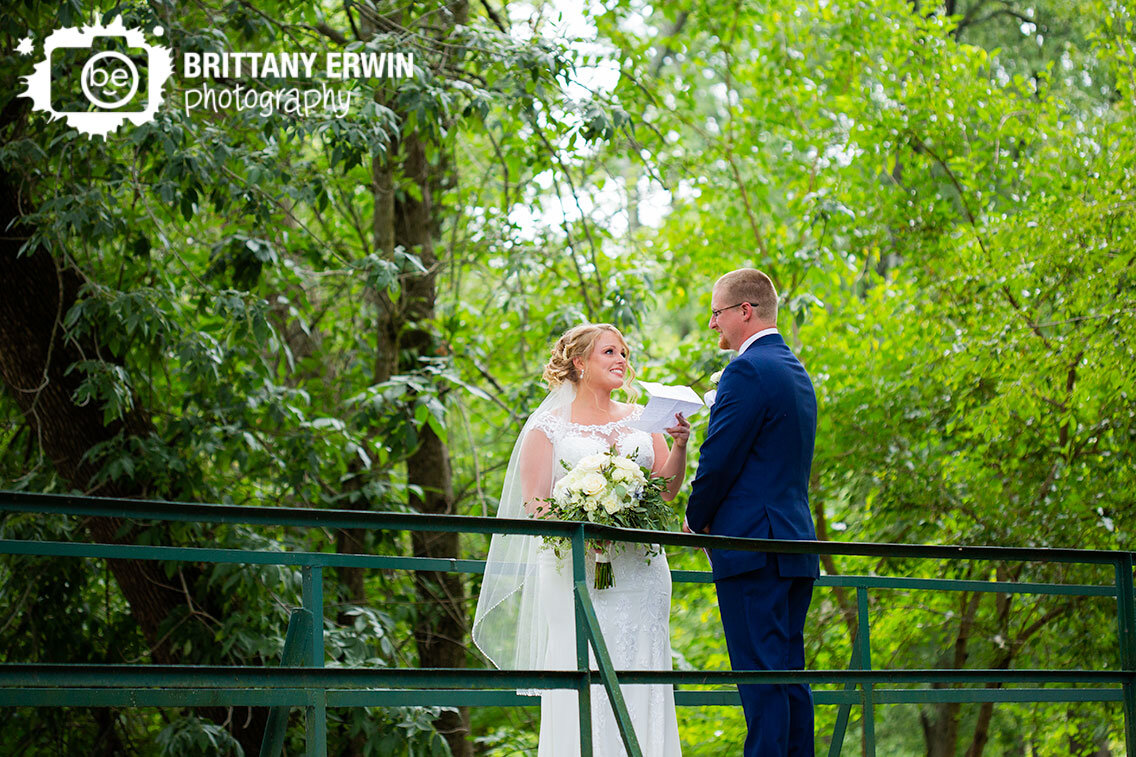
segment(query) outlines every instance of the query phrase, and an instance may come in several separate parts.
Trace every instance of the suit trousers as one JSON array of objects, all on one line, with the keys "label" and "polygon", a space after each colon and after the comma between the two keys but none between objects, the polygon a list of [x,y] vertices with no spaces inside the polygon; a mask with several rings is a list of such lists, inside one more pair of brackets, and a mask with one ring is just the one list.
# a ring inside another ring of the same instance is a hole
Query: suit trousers
[{"label": "suit trousers", "polygon": [[[765,568],[715,581],[722,621],[732,666],[736,670],[797,670],[805,667],[803,631],[814,582],[813,578],[783,578],[779,575],[776,556],[770,554]],[[747,736],[744,749],[744,757],[812,757],[814,753],[813,701],[810,688],[805,684],[738,685],[747,724]]]}]

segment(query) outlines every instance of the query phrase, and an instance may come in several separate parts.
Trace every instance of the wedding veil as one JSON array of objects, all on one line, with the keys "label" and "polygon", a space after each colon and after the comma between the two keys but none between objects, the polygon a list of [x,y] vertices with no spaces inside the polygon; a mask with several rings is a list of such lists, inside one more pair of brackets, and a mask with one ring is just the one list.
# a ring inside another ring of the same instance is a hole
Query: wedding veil
[{"label": "wedding veil", "polygon": [[[570,593],[563,599],[540,595],[558,590],[548,582],[538,588],[538,552],[542,544],[540,535],[496,534],[492,538],[473,624],[472,637],[475,644],[495,666],[501,669],[533,670],[544,668],[549,636],[548,622],[541,610],[542,603],[572,601]],[[528,518],[522,495],[521,452],[529,433],[541,433],[535,429],[535,421],[543,415],[552,414],[570,420],[571,406],[576,394],[574,385],[566,380],[551,391],[527,420],[513,448],[506,473],[497,514],[498,518]],[[551,467],[554,461],[544,461]]]}]

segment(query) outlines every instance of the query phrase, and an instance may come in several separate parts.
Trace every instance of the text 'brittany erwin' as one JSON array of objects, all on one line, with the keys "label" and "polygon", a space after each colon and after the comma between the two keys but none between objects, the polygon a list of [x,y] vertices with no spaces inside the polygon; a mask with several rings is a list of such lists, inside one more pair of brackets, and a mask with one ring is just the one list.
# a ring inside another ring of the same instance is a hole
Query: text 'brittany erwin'
[{"label": "text 'brittany erwin'", "polygon": [[[319,53],[229,52],[222,53],[208,52],[202,53],[188,52],[183,54],[182,74],[186,78],[209,78],[218,79],[241,78],[312,78],[316,73],[314,69]],[[377,53],[327,52],[323,58],[323,76],[333,79],[408,78],[414,74],[414,53],[381,52]]]}]

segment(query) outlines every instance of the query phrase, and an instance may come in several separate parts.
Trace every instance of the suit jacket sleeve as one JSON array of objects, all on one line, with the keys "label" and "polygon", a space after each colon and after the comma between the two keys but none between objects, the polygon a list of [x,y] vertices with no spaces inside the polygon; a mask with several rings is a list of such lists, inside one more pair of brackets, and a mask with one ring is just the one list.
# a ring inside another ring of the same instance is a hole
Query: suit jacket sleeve
[{"label": "suit jacket sleeve", "polygon": [[766,416],[766,401],[761,390],[759,371],[748,361],[736,358],[724,371],[719,383],[716,400],[712,408],[707,436],[701,447],[698,467],[686,511],[688,525],[696,534],[709,525],[740,474]]}]

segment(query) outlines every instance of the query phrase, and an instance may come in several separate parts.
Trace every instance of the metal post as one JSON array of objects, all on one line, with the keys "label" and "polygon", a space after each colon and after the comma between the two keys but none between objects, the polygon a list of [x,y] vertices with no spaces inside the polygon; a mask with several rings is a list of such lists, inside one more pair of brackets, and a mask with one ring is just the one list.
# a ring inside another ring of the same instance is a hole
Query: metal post
[{"label": "metal post", "polygon": [[[308,663],[310,667],[322,668],[324,664],[323,621],[323,593],[322,570],[321,566],[304,566],[302,570],[302,591],[304,608],[311,613],[313,619]],[[314,690],[312,694],[312,702],[306,709],[306,753],[308,757],[326,757],[326,690]]]},{"label": "metal post", "polygon": [[326,690],[316,690],[313,694],[313,704],[306,708],[306,726],[307,730],[306,747],[306,757],[326,757],[327,753],[326,724]]},{"label": "metal post", "polygon": [[309,661],[311,667],[324,667],[323,617],[323,593],[322,566],[304,566],[302,570],[302,579],[303,607],[311,613],[313,620]]},{"label": "metal post", "polygon": [[[857,587],[858,616],[858,630],[857,635],[860,655],[859,666],[861,670],[868,671],[872,670],[870,643],[867,587]],[[868,757],[872,757],[876,754],[875,746],[873,688],[871,683],[865,683],[862,688],[863,716],[865,747]]]},{"label": "metal post", "polygon": [[1117,604],[1118,612],[1118,631],[1120,647],[1120,666],[1129,676],[1122,686],[1124,702],[1126,754],[1130,757],[1136,757],[1136,599],[1134,595],[1133,572],[1133,553],[1126,553],[1118,557],[1116,565]]},{"label": "metal post", "polygon": [[[575,631],[577,670],[584,672],[583,680],[578,684],[578,702],[581,757],[592,757],[592,742],[590,668],[584,611],[580,603],[575,602]],[[585,563],[586,545],[584,534],[584,527],[582,523],[572,537],[572,553],[573,583],[586,583]]]}]

